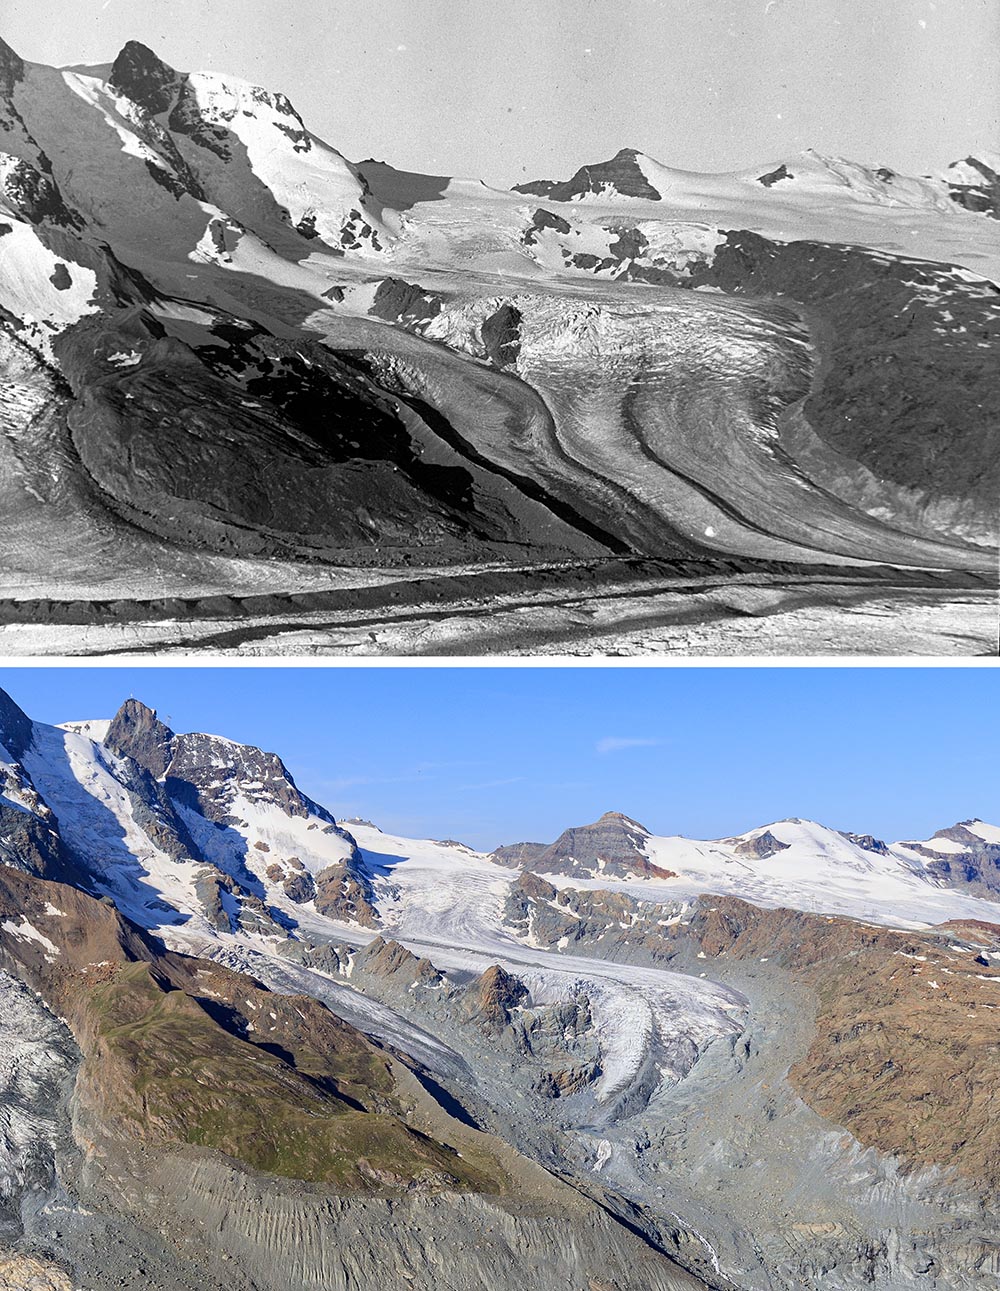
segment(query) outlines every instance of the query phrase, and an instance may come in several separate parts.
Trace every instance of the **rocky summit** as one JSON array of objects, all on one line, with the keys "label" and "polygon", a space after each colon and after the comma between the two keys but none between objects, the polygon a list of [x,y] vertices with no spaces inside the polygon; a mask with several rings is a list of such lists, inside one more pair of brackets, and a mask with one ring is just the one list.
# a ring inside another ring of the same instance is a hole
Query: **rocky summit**
[{"label": "rocky summit", "polygon": [[299,1291],[317,1287],[462,1289],[485,1280],[498,1287],[741,1291],[980,1290],[996,1273],[998,1191],[996,993],[1000,978],[999,827],[972,816],[923,838],[891,842],[793,817],[715,841],[656,834],[619,810],[565,830],[553,844],[521,843],[482,853],[457,842],[400,838],[359,817],[345,823],[300,790],[280,755],[216,735],[178,732],[136,698],[109,718],[40,724],[0,692],[0,1105],[12,1111],[0,1149],[0,1269],[32,1286]]},{"label": "rocky summit", "polygon": [[[468,645],[468,653],[651,647],[649,630],[706,653],[822,649],[979,653],[991,647],[996,562],[998,286],[995,156],[974,153],[939,175],[912,176],[811,151],[720,174],[676,170],[636,147],[579,167],[569,180],[529,180],[510,191],[349,158],[311,130],[288,94],[229,75],[179,69],[133,39],[101,66],[56,68],[26,61],[0,40],[0,367],[5,433],[0,449],[0,492],[6,520],[0,622],[22,653],[106,650],[125,626],[138,648],[324,650],[398,654]],[[727,595],[723,629],[704,601],[704,577]],[[680,598],[666,628],[651,590]],[[729,620],[754,617],[752,642]],[[498,615],[475,608],[499,598]]]}]

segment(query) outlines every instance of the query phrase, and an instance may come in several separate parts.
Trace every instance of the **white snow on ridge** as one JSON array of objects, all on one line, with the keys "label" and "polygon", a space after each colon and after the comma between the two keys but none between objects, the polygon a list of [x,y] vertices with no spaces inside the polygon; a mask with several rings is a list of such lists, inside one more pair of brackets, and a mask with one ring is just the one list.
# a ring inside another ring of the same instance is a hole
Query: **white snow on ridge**
[{"label": "white snow on ridge", "polygon": [[655,1060],[661,1066],[661,1079],[671,1082],[686,1073],[695,1049],[742,1028],[746,1004],[741,995],[716,983],[681,974],[532,948],[514,938],[503,926],[503,901],[516,875],[469,849],[449,847],[427,840],[408,840],[362,826],[351,827],[368,864],[390,869],[376,884],[386,937],[390,935],[442,968],[480,973],[497,962],[525,982],[535,1004],[567,1000],[582,992],[588,996],[602,1052],[602,1075],[596,1090],[599,1100],[607,1101],[623,1091]]},{"label": "white snow on ridge", "polygon": [[102,743],[111,725],[110,720],[86,720],[58,724],[58,729],[86,737],[98,744]]},{"label": "white snow on ridge", "polygon": [[122,911],[144,927],[153,928],[175,921],[177,916],[160,908],[162,902],[208,926],[200,914],[194,886],[197,862],[173,860],[154,844],[135,818],[131,798],[115,772],[121,760],[85,734],[69,729],[34,723],[32,744],[22,760],[31,780],[56,815],[64,841],[88,865]]},{"label": "white snow on ridge", "polygon": [[1000,904],[942,885],[926,868],[925,859],[902,844],[893,844],[885,855],[862,848],[836,831],[812,822],[789,820],[767,825],[766,832],[787,846],[766,857],[738,854],[737,847],[742,840],[755,838],[765,832],[763,827],[734,840],[699,841],[680,837],[651,837],[644,852],[653,863],[678,875],[670,880],[651,879],[636,883],[618,883],[605,877],[587,880],[554,875],[547,876],[557,886],[623,889],[646,901],[665,901],[707,893],[728,894],[765,907],[787,906],[793,909],[845,916],[888,926],[927,927],[953,919],[977,918],[1000,923]]},{"label": "white snow on ridge", "polygon": [[[292,226],[311,216],[319,236],[339,246],[342,226],[353,211],[365,213],[364,188],[340,153],[306,131],[301,119],[284,97],[229,76],[212,73],[191,73],[187,80],[204,120],[231,132],[244,154],[227,161],[178,134],[176,141],[185,159],[195,168],[218,204],[251,227],[280,226],[280,208],[287,210]],[[369,224],[379,227],[373,217],[366,215]],[[280,228],[287,235],[287,224]]]},{"label": "white snow on ridge", "polygon": [[313,877],[329,866],[348,860],[352,851],[350,844],[341,834],[329,830],[329,822],[318,816],[289,816],[276,804],[252,800],[238,791],[227,803],[227,811],[233,819],[223,830],[190,808],[179,806],[178,811],[204,856],[225,872],[235,875],[243,864],[266,886],[273,886],[266,873],[269,866],[296,858]]},{"label": "white snow on ridge", "polygon": [[978,819],[963,823],[963,827],[983,840],[987,844],[1000,845],[1000,827],[988,824]]},{"label": "white snow on ridge", "polygon": [[19,922],[15,924],[12,920],[6,920],[0,926],[4,930],[19,940],[33,942],[43,947],[46,952],[45,958],[50,962],[54,962],[55,957],[60,954],[59,948],[49,939],[31,924],[26,916],[22,916]]}]

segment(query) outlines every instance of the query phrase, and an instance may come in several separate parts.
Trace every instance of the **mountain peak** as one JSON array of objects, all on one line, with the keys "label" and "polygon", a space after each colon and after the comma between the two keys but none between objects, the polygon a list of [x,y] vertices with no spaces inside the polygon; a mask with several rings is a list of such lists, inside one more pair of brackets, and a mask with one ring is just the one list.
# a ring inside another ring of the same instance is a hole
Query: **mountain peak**
[{"label": "mountain peak", "polygon": [[130,40],[124,46],[114,62],[109,82],[111,87],[154,115],[167,111],[172,105],[179,74],[161,59],[156,53],[138,41]]},{"label": "mountain peak", "polygon": [[16,760],[20,759],[31,742],[32,730],[32,722],[7,693],[0,688],[0,743],[10,756]]},{"label": "mountain peak", "polygon": [[0,92],[10,93],[14,84],[23,78],[24,72],[24,63],[20,56],[0,37]]},{"label": "mountain peak", "polygon": [[639,159],[646,156],[635,148],[622,148],[613,158],[582,166],[567,182],[541,181],[515,186],[514,191],[547,197],[559,201],[572,201],[588,195],[630,197],[656,201],[661,200],[661,194],[650,182]]},{"label": "mountain peak", "polygon": [[131,757],[157,778],[163,776],[171,761],[174,733],[158,719],[156,711],[148,707],[140,701],[130,698],[123,703],[114,717],[104,738],[103,744],[114,753]]},{"label": "mountain peak", "polygon": [[623,813],[616,811],[606,811],[600,817],[596,824],[611,824],[635,828],[648,835],[650,831],[639,822]]}]

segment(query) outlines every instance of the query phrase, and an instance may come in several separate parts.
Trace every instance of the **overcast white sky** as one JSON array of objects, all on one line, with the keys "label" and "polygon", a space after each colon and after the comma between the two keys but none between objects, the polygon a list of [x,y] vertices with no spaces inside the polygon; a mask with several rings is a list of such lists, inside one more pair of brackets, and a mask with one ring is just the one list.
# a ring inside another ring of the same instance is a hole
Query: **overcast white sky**
[{"label": "overcast white sky", "polygon": [[637,147],[671,166],[718,171],[778,158],[808,146],[918,174],[1000,141],[1000,2],[991,0],[229,0],[4,0],[0,34],[27,59],[58,64],[110,61],[127,38],[140,39],[181,70],[220,69],[287,92],[312,129],[354,160],[376,155],[404,168],[481,177],[501,187],[529,178],[567,176],[582,163],[606,158],[623,146]]}]

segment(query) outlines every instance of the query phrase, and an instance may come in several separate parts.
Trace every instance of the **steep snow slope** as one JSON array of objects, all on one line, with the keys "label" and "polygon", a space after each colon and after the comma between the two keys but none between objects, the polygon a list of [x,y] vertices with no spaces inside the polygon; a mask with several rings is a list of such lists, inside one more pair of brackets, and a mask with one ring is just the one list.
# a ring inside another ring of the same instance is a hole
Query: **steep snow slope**
[{"label": "steep snow slope", "polygon": [[[366,190],[342,155],[310,133],[286,97],[229,77],[200,73],[185,77],[182,113],[186,123],[198,122],[190,134],[180,133],[181,122],[174,120],[178,148],[214,202],[273,243],[289,246],[288,225],[305,238],[318,238],[332,247],[370,253],[380,251],[388,234],[367,211]],[[291,243],[301,259],[301,243]]]},{"label": "steep snow slope", "polygon": [[196,888],[199,860],[182,854],[171,855],[155,842],[149,831],[156,818],[157,804],[142,797],[133,769],[86,734],[67,729],[35,723],[31,746],[22,760],[32,782],[56,816],[63,839],[100,890],[111,896],[124,913],[146,928],[193,919],[207,930]]},{"label": "steep snow slope", "polygon": [[49,358],[53,358],[52,335],[86,316],[98,312],[99,305],[95,298],[97,290],[97,274],[93,269],[67,261],[44,245],[33,226],[21,220],[3,218],[6,213],[0,200],[0,310],[5,310],[27,324],[24,337]]}]

